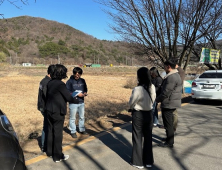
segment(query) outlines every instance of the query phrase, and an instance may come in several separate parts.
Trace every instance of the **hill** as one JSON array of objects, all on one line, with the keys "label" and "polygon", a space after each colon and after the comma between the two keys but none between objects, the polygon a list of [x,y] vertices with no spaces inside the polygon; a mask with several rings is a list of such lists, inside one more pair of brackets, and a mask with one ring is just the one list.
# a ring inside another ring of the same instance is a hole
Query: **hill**
[{"label": "hill", "polygon": [[1,38],[0,43],[0,51],[3,51],[8,57],[7,61],[12,64],[20,64],[24,62],[29,62],[35,64],[46,64],[57,63],[59,58],[61,63],[66,64],[82,64],[86,63],[111,64],[144,65],[148,61],[143,57],[135,54],[126,42],[116,41],[99,40],[68,25],[54,21],[47,20],[43,18],[23,16],[6,19],[0,19],[0,34]]}]

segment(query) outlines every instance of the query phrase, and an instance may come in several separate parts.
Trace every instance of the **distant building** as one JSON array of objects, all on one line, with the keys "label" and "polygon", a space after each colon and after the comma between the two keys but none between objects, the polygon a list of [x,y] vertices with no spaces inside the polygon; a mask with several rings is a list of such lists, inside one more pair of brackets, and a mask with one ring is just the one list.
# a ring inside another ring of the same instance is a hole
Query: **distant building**
[{"label": "distant building", "polygon": [[31,63],[23,63],[22,66],[31,66]]},{"label": "distant building", "polygon": [[92,65],[92,63],[85,63],[85,67],[91,67]]}]

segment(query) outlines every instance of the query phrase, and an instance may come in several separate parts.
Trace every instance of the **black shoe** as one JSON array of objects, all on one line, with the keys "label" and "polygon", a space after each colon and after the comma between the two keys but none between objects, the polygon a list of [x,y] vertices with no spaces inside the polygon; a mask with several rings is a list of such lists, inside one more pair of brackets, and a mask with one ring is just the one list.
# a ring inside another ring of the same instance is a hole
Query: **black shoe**
[{"label": "black shoe", "polygon": [[161,141],[166,141],[166,138],[162,138]]},{"label": "black shoe", "polygon": [[89,134],[85,131],[81,132],[80,133],[84,135],[88,135]]},{"label": "black shoe", "polygon": [[40,150],[44,153],[46,153],[46,149],[44,149]]},{"label": "black shoe", "polygon": [[77,137],[76,133],[71,133],[72,138],[77,138]]},{"label": "black shoe", "polygon": [[160,147],[164,147],[173,148],[173,145],[171,145],[165,142],[166,143],[159,143],[158,146]]},{"label": "black shoe", "polygon": [[162,125],[158,124],[157,126],[162,129],[164,129],[166,128]]}]

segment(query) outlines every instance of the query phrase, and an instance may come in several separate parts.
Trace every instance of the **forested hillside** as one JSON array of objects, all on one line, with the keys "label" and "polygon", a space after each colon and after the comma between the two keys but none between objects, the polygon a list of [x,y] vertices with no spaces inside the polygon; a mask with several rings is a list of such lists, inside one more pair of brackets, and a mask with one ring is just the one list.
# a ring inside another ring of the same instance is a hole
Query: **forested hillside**
[{"label": "forested hillside", "polygon": [[96,63],[106,65],[106,64],[125,65],[137,65],[146,64],[147,60],[129,47],[129,44],[118,41],[114,41],[100,40],[95,38],[65,24],[59,23],[55,21],[52,21],[41,18],[26,16],[22,16],[13,18],[0,20],[0,52],[5,54],[6,58],[6,62],[13,64],[20,64],[24,62],[29,62],[33,64],[47,64],[56,63],[59,57],[61,63],[68,64],[73,64]]}]

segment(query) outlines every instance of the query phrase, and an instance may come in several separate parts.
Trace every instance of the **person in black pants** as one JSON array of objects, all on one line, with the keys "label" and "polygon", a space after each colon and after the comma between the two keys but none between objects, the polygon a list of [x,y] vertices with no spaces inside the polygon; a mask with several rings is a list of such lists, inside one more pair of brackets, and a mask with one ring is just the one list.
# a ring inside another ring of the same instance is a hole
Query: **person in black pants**
[{"label": "person in black pants", "polygon": [[167,74],[164,78],[163,82],[161,86],[161,91],[160,95],[157,96],[156,101],[157,103],[161,102],[161,107],[163,122],[164,126],[166,130],[166,135],[167,137],[165,143],[161,143],[157,146],[173,148],[174,142],[174,133],[173,122],[174,120],[173,113],[177,108],[181,107],[181,95],[182,85],[180,76],[178,73],[177,69],[175,69],[176,64],[175,59],[171,58],[164,63],[164,70],[165,70]]},{"label": "person in black pants", "polygon": [[47,87],[48,82],[51,80],[51,76],[50,75],[54,70],[55,65],[50,65],[47,70],[47,74],[48,73],[40,82],[39,86],[38,99],[37,106],[38,110],[42,113],[43,117],[43,128],[41,138],[41,148],[42,152],[46,152],[47,147],[46,145],[47,143],[45,139],[46,139],[48,126],[46,115],[45,108],[46,99]]},{"label": "person in black pants", "polygon": [[[144,164],[147,167],[152,167],[154,161],[152,147],[152,138],[153,118],[152,109],[154,100],[156,96],[155,89],[154,85],[151,82],[151,77],[148,68],[145,67],[141,67],[137,72],[138,86],[135,87],[132,92],[129,102],[130,111],[132,111],[132,137],[133,147],[131,161],[131,165],[135,167],[140,169],[144,168]],[[144,138],[144,143],[143,140],[143,136]]]},{"label": "person in black pants", "polygon": [[67,102],[71,102],[76,103],[75,99],[71,96],[71,94],[66,87],[65,83],[61,80],[65,78],[67,78],[67,68],[64,66],[60,64],[56,64],[54,70],[54,71],[51,75],[51,79],[53,79],[48,82],[47,86],[46,105],[46,109],[48,124],[47,146],[47,150],[46,152],[47,156],[52,156],[52,157],[55,162],[59,162],[63,160],[67,160],[69,157],[69,155],[64,155],[62,152],[63,127],[65,116],[67,112]]}]

